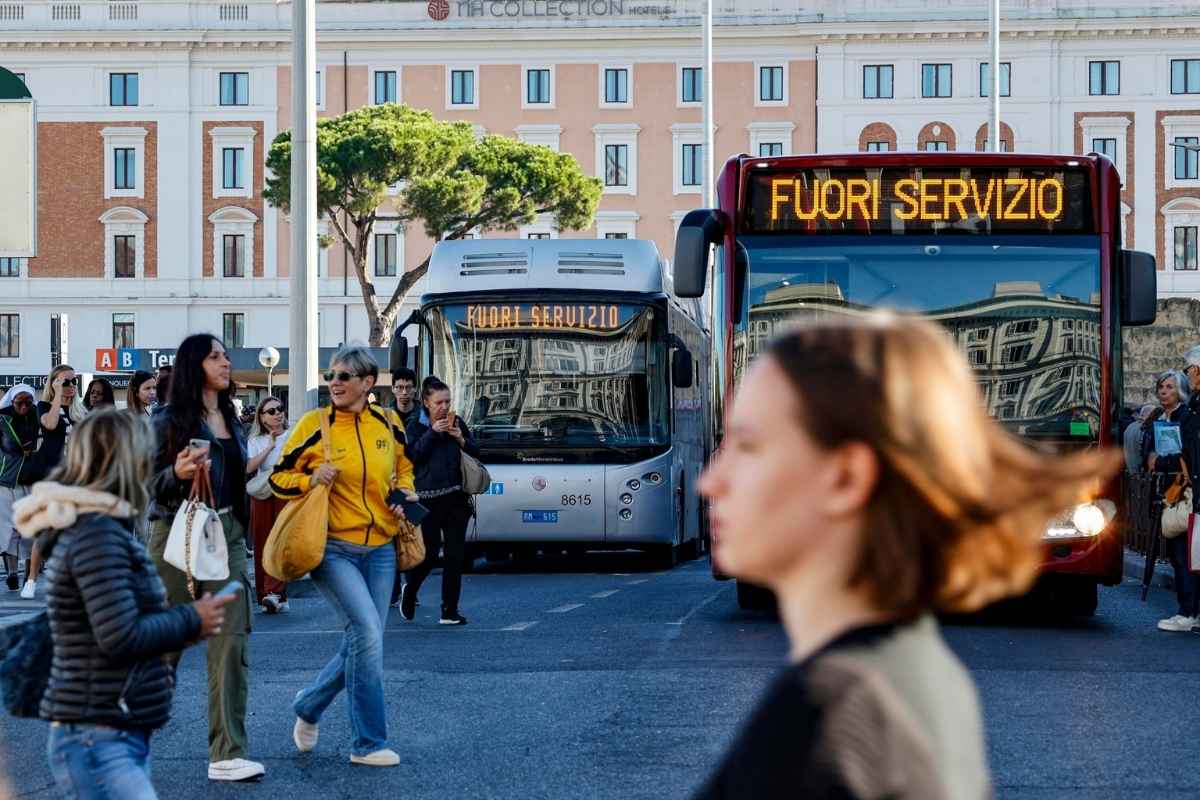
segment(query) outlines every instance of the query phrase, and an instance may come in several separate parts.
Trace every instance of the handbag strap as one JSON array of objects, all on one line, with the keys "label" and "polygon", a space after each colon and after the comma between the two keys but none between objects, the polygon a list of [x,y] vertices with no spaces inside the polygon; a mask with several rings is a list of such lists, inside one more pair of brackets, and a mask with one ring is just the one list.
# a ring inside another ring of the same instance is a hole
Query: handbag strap
[{"label": "handbag strap", "polygon": [[323,448],[323,454],[325,462],[332,462],[332,456],[331,437],[329,419],[329,411],[324,408],[320,408],[320,422],[321,440]]}]

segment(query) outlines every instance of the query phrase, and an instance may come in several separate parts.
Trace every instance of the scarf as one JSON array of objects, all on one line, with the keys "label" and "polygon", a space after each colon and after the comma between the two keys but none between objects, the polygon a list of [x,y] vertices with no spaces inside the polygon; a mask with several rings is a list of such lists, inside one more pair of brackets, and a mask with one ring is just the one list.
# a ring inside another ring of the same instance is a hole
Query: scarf
[{"label": "scarf", "polygon": [[30,495],[16,502],[13,508],[14,528],[25,538],[32,538],[42,531],[49,529],[61,530],[72,526],[81,514],[98,513],[115,518],[128,518],[134,515],[129,503],[109,493],[47,481],[35,484]]},{"label": "scarf", "polygon": [[21,394],[25,394],[29,395],[30,399],[36,403],[36,390],[27,384],[22,383],[15,386],[6,392],[0,402],[0,410],[12,407],[17,396]]}]

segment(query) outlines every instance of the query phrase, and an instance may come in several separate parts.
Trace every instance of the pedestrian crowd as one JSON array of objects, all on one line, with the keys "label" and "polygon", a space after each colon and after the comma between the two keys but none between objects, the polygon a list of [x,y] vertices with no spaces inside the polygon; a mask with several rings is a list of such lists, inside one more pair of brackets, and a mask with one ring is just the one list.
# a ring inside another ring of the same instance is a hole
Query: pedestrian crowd
[{"label": "pedestrian crowd", "polygon": [[1172,568],[1177,604],[1176,614],[1158,621],[1157,629],[1169,632],[1200,632],[1200,565],[1190,556],[1186,522],[1191,512],[1200,511],[1200,493],[1192,490],[1200,476],[1200,346],[1189,349],[1183,356],[1181,368],[1161,372],[1156,379],[1154,389],[1155,401],[1127,411],[1123,422],[1123,444],[1126,470],[1132,475],[1153,479],[1153,491],[1158,502],[1150,508],[1157,528],[1161,529],[1166,553]]},{"label": "pedestrian crowd", "polygon": [[[82,391],[74,368],[64,364],[52,370],[40,395],[29,385],[13,386],[0,399],[0,536],[9,589],[29,598],[45,593],[49,663],[36,713],[49,722],[48,759],[58,789],[68,797],[155,798],[150,776],[150,736],[168,722],[181,651],[203,640],[206,644],[209,780],[254,781],[266,774],[263,764],[253,760],[246,726],[250,684],[249,638],[253,606],[270,615],[289,612],[288,586],[263,565],[283,510],[320,485],[328,490],[327,525],[311,582],[343,621],[346,635],[326,665],[295,695],[293,740],[301,753],[316,748],[321,715],[344,689],[351,709],[350,761],[383,768],[400,762],[389,744],[383,670],[383,634],[390,605],[398,606],[403,619],[412,622],[419,589],[444,545],[445,561],[441,625],[466,625],[459,607],[466,527],[475,507],[461,477],[460,453],[479,454],[468,426],[453,410],[449,386],[432,375],[423,382],[417,404],[417,375],[406,369],[393,374],[394,408],[373,404],[379,369],[366,347],[346,347],[335,355],[325,375],[331,401],[289,425],[283,403],[274,395],[246,408],[236,401],[229,358],[219,338],[199,333],[181,342],[172,368],[133,374],[120,409],[112,382],[97,377]],[[224,553],[220,580],[207,579],[190,544],[182,569],[170,552],[180,520],[190,536],[203,537],[203,551]],[[409,513],[423,518],[424,557],[403,578],[396,564]],[[209,523],[193,524],[197,508],[211,512]]]}]

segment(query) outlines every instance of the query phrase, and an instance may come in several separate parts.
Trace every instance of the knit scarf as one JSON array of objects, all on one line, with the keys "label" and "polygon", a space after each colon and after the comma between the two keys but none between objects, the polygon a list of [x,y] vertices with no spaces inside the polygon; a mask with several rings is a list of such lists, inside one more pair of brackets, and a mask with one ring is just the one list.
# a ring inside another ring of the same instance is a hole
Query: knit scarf
[{"label": "knit scarf", "polygon": [[35,484],[30,495],[16,502],[13,509],[15,529],[25,538],[32,538],[42,531],[49,529],[61,530],[72,526],[81,514],[96,513],[119,519],[133,517],[133,512],[129,503],[109,493],[47,481]]}]

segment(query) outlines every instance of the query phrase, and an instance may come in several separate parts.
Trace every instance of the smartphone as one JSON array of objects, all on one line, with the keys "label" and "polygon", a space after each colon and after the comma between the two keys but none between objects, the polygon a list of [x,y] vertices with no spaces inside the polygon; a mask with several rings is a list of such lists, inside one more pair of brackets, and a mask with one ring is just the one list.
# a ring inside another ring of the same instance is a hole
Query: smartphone
[{"label": "smartphone", "polygon": [[387,500],[389,506],[401,505],[407,521],[414,525],[420,525],[423,519],[427,516],[429,512],[428,508],[416,501],[410,501],[400,489],[390,491]]},{"label": "smartphone", "polygon": [[230,581],[217,591],[214,596],[219,597],[234,595],[245,588],[241,580],[235,579]]},{"label": "smartphone", "polygon": [[189,440],[189,448],[195,450],[209,451],[211,445],[210,441],[205,439],[194,439]]},{"label": "smartphone", "polygon": [[455,427],[456,417],[456,412],[453,410],[449,410],[447,416],[447,420],[451,427]]}]

